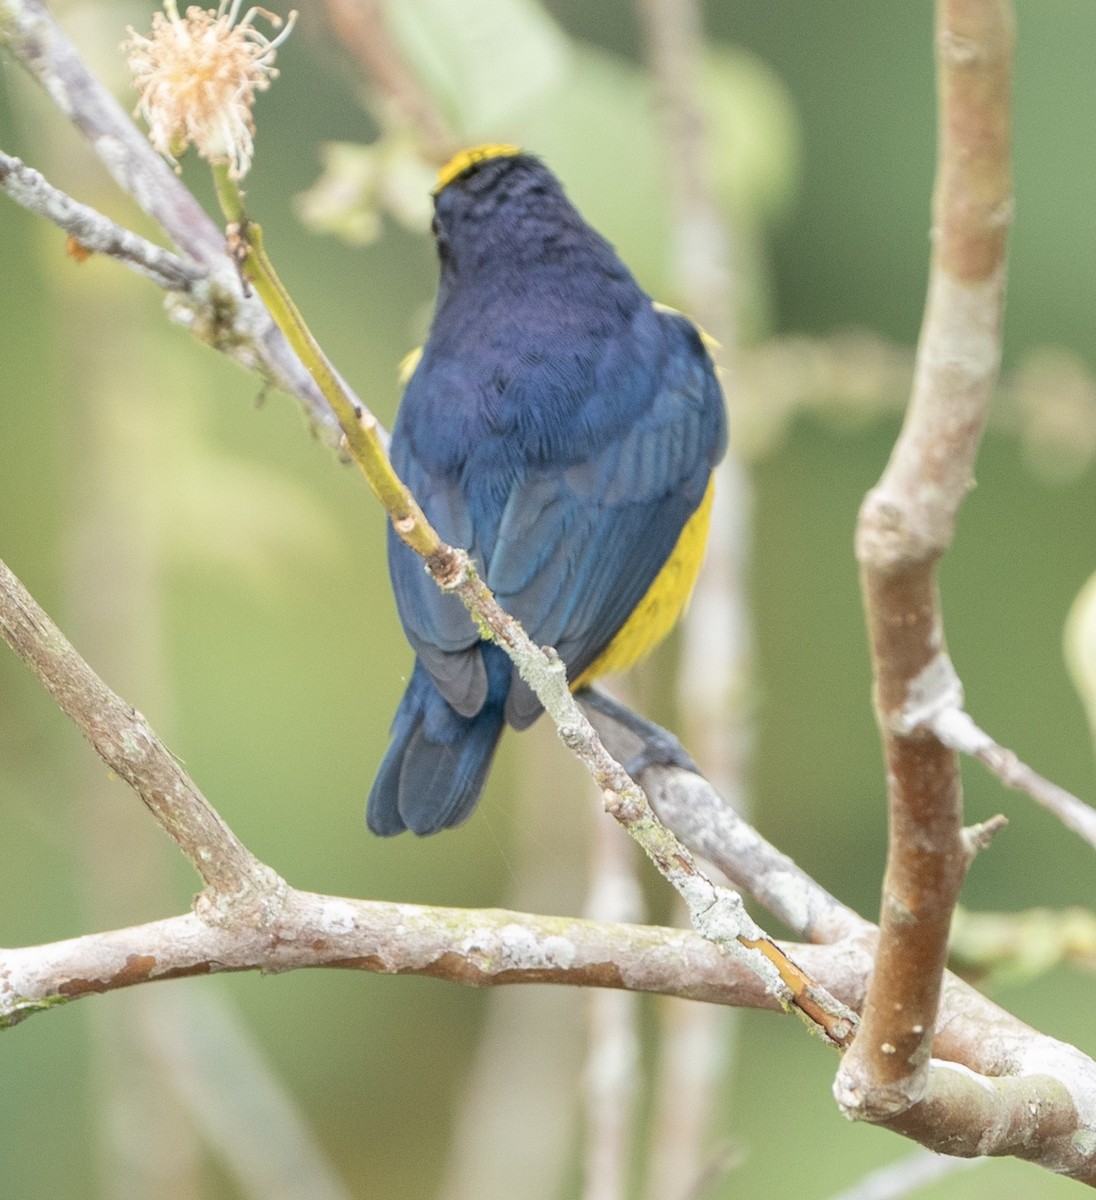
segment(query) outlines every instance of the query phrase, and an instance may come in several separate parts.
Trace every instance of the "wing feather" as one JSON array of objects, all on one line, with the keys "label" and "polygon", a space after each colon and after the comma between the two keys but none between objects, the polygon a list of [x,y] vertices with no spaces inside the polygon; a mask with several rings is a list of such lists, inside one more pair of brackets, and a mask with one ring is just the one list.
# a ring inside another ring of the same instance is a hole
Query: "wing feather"
[{"label": "wing feather", "polygon": [[[469,480],[461,470],[427,465],[413,452],[411,437],[401,439],[393,462],[444,540],[469,549],[493,592],[538,643],[556,646],[574,679],[603,651],[654,581],[704,494],[712,469],[725,450],[726,430],[722,394],[696,328],[679,314],[653,310],[644,314],[642,350],[633,345],[630,360],[619,345],[581,408],[599,417],[571,430],[554,430],[555,442],[572,443],[564,461],[531,465],[498,478]],[[444,697],[464,717],[478,712],[488,692],[478,633],[459,599],[440,593],[417,557],[390,532],[389,560],[398,606],[409,640]],[[541,705],[514,671],[506,718],[520,729],[537,717]],[[470,499],[471,494],[495,495],[505,485],[497,504]],[[648,359],[644,370],[635,365],[641,353]],[[529,421],[536,413],[526,408],[521,419]]]}]

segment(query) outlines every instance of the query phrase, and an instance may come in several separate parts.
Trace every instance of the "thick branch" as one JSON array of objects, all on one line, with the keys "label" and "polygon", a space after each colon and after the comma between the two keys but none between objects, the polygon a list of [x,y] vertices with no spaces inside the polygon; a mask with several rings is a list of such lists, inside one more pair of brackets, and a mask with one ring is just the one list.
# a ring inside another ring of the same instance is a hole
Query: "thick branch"
[{"label": "thick branch", "polygon": [[225,913],[256,909],[251,920],[268,920],[280,902],[281,882],[277,874],[256,859],[237,838],[149,726],[144,717],[110,690],[87,664],[5,564],[0,561],[0,634],[87,738],[105,763],[137,792],[151,812],[191,862],[211,892],[210,904]]},{"label": "thick branch", "polygon": [[[262,929],[246,921],[212,924],[195,913],[36,947],[0,950],[0,1027],[66,1000],[163,979],[228,971],[280,972],[307,967],[332,967],[390,974],[419,974],[477,987],[514,983],[546,983],[619,988],[741,1006],[776,1009],[779,1005],[753,972],[692,931],[489,910],[436,908],[325,896],[288,889],[275,922]],[[855,1002],[860,984],[846,954],[805,946],[807,963],[831,963],[834,982]]]},{"label": "thick branch", "polygon": [[[287,889],[274,919],[263,928],[246,919],[215,923],[196,913],[37,947],[0,951],[0,1028],[72,999],[165,979],[227,971],[259,970],[269,972],[321,966],[395,974],[419,974],[476,987],[516,983],[544,983],[621,988],[739,1006],[775,1009],[776,1001],[752,971],[691,931],[613,924],[509,912],[435,908],[324,896]],[[1079,1051],[1035,1032],[956,979],[948,979],[938,1048],[950,1061],[934,1061],[930,1089],[918,1104],[886,1124],[938,1151],[963,1155],[1012,1153],[1091,1184],[1096,1177],[1096,1064]],[[849,942],[826,946],[781,946],[836,995],[856,1007],[871,963],[862,945]]]},{"label": "thick branch", "polygon": [[887,766],[891,836],[876,966],[860,1032],[839,1073],[835,1093],[848,1115],[879,1121],[894,1118],[929,1095],[954,1097],[964,1088],[930,1074],[933,1032],[946,956],[949,923],[968,860],[962,835],[961,791],[956,753],[921,726],[919,708],[937,684],[944,655],[942,621],[936,583],[936,561],[950,543],[959,506],[970,485],[975,458],[999,364],[1007,230],[1012,210],[1009,146],[1013,16],[1006,0],[937,0],[939,147],[929,290],[911,400],[903,430],[880,483],[865,499],[858,526],[857,545],[875,680],[875,699]]}]

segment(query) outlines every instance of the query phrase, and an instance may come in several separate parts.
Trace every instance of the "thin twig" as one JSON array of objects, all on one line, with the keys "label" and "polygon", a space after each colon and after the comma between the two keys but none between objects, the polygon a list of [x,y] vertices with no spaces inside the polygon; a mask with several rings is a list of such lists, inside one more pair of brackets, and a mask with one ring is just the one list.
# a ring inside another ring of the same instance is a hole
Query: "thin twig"
[{"label": "thin twig", "polygon": [[187,293],[209,274],[206,270],[118,225],[92,208],[75,200],[48,183],[42,175],[19,160],[0,151],[0,189],[21,206],[46,218],[68,233],[82,250],[105,254],[122,262],[166,290]]},{"label": "thin twig", "polygon": [[911,684],[905,704],[895,716],[896,729],[903,737],[930,733],[943,745],[958,753],[965,753],[979,760],[1006,785],[1025,792],[1096,848],[1096,810],[1063,788],[1040,775],[1021,761],[1014,752],[994,741],[965,711],[962,685],[948,656],[942,652],[935,655]]},{"label": "thin twig", "polygon": [[154,150],[121,105],[84,63],[78,52],[42,0],[6,0],[0,10],[0,32],[7,47],[36,78],[60,110],[90,144],[115,181],[192,259],[209,267],[223,261],[223,234],[172,170]]},{"label": "thin twig", "polygon": [[[227,995],[199,990],[156,989],[147,993],[149,1004],[142,1014],[146,1037],[164,1072],[167,1090],[179,1098],[188,1122],[197,1129],[237,1185],[239,1195],[246,1198],[305,1197],[311,1200],[353,1200],[353,1192],[340,1180],[318,1135],[314,1133],[284,1082],[276,1075],[258,1038],[236,1013]],[[197,1188],[188,1195],[202,1194]]]},{"label": "thin twig", "polygon": [[859,1033],[839,1072],[834,1091],[847,1115],[925,1133],[933,1095],[944,1105],[932,1114],[945,1128],[951,1103],[970,1090],[967,1081],[931,1072],[930,1061],[951,916],[969,858],[963,845],[961,790],[956,752],[925,731],[913,713],[945,683],[942,620],[936,582],[936,563],[951,542],[959,508],[967,492],[1000,361],[1006,239],[1013,207],[1009,147],[1013,19],[1007,0],[937,0],[939,139],[929,291],[909,410],[888,467],[862,506],[857,532],[857,548],[873,664],[876,708],[887,765],[891,833],[876,966]]},{"label": "thin twig", "polygon": [[929,727],[943,743],[980,761],[1008,787],[1024,792],[1096,849],[1096,809],[1057,784],[1047,779],[1019,759],[1013,751],[1001,745],[979,727],[963,709],[949,706],[937,712]]},{"label": "thin twig", "polygon": [[[670,826],[693,852],[714,865],[737,887],[755,899],[803,940],[830,942],[866,936],[874,928],[804,872],[795,862],[765,839],[700,775],[677,767],[658,766],[645,768],[638,779],[664,824]],[[637,735],[599,708],[584,704],[584,709],[610,753],[619,761],[632,760],[643,745]]]},{"label": "thin twig", "polygon": [[1096,912],[1077,906],[1062,909],[1040,908],[1017,912],[973,912],[960,908],[955,914],[950,945],[952,959],[965,976],[1027,979],[1044,974],[1065,962],[1088,972],[1096,972]]},{"label": "thin twig", "polygon": [[[587,998],[583,993],[539,987],[491,990],[472,1061],[464,1068],[460,1099],[449,1130],[449,1150],[439,1170],[435,1200],[558,1200],[572,1166],[576,1080],[581,1068],[582,1011]],[[560,819],[560,797],[563,792],[587,793],[588,783],[577,764],[558,762],[559,750],[545,726],[523,738],[522,773],[514,794],[513,827],[505,849],[510,870],[503,907],[538,912],[569,911],[581,904],[587,821]],[[629,844],[609,822],[601,821],[624,843]],[[536,1088],[529,1088],[529,1071],[536,1071]]]},{"label": "thin twig", "polygon": [[981,1165],[985,1160],[949,1157],[919,1148],[898,1160],[868,1174],[851,1187],[833,1196],[830,1200],[899,1200],[937,1181],[967,1168]]}]

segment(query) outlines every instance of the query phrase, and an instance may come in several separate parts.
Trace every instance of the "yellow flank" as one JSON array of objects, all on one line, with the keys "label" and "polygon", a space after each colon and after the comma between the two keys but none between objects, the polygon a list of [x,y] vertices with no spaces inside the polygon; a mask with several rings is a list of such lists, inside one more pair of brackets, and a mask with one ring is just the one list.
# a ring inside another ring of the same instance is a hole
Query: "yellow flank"
[{"label": "yellow flank", "polygon": [[603,652],[571,685],[572,691],[585,686],[601,675],[626,669],[647,655],[669,633],[684,609],[695,585],[707,543],[714,487],[713,477],[699,506],[687,522],[671,555],[630,616]]},{"label": "yellow flank", "polygon": [[462,150],[455,154],[439,171],[433,194],[437,195],[447,186],[467,171],[483,161],[492,158],[518,155],[522,152],[518,146],[504,143],[489,143]]},{"label": "yellow flank", "polygon": [[401,386],[406,387],[418,366],[424,351],[424,347],[420,345],[407,353],[398,365],[398,381]]},{"label": "yellow flank", "polygon": [[[715,361],[716,355],[721,348],[721,343],[705,329],[690,318],[686,317],[695,326],[703,344],[713,362]],[[656,311],[681,316],[686,316],[676,308],[657,301],[652,301],[652,306]]]}]

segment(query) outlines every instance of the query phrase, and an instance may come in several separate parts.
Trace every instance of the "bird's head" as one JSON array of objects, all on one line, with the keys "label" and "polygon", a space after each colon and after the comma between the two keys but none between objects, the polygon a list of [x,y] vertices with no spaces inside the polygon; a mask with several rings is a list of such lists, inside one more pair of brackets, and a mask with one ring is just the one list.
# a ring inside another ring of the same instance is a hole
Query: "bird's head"
[{"label": "bird's head", "polygon": [[566,196],[558,180],[540,159],[509,144],[488,144],[461,151],[440,170],[434,193],[435,213],[433,227],[444,278],[452,275],[470,276],[482,270],[510,273],[549,266],[562,251],[604,246],[601,238],[589,228]]}]

